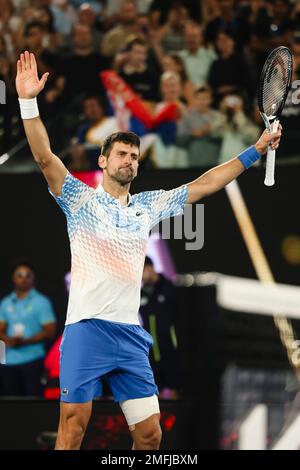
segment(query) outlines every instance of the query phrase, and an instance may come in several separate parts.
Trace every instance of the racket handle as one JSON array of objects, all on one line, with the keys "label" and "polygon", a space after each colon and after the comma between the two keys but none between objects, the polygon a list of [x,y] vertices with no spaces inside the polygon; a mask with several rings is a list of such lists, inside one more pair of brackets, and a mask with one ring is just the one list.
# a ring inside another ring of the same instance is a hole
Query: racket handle
[{"label": "racket handle", "polygon": [[267,153],[266,164],[266,170],[264,184],[267,186],[273,186],[275,182],[274,176],[275,170],[275,159],[276,151],[270,148],[269,148]]},{"label": "racket handle", "polygon": [[[269,147],[268,149],[266,161],[266,168],[264,184],[267,186],[273,186],[275,182],[274,176],[275,172],[275,161],[276,151]],[[276,132],[278,128],[279,122],[277,119],[273,122],[272,129],[272,133]]]}]

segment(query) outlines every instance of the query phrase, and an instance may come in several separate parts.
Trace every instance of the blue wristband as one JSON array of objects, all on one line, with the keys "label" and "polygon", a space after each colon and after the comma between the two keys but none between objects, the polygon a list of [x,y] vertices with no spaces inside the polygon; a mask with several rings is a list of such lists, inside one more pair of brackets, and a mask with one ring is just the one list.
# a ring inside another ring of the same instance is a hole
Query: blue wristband
[{"label": "blue wristband", "polygon": [[250,168],[261,156],[261,155],[256,149],[254,145],[253,145],[238,155],[239,160],[240,160],[244,167],[246,169]]}]

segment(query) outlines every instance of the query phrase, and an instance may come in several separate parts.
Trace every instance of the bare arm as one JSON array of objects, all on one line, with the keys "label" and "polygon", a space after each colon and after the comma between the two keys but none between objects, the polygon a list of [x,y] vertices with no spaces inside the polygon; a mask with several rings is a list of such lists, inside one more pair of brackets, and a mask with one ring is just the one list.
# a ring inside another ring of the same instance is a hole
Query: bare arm
[{"label": "bare arm", "polygon": [[[47,132],[39,116],[31,119],[24,119],[23,122],[26,136],[35,160],[40,167],[47,181],[52,192],[57,195],[60,195],[64,180],[67,173],[67,169],[59,158],[52,153]],[[48,77],[48,73],[45,73],[40,80],[38,78],[36,61],[33,53],[26,52],[20,55],[20,58],[17,63],[17,67],[16,86],[19,98],[26,99],[31,99],[36,97],[44,87]]]},{"label": "bare arm", "polygon": [[8,347],[17,347],[26,345],[31,344],[35,344],[44,341],[48,339],[52,339],[54,337],[56,330],[56,323],[54,322],[43,325],[42,329],[40,332],[29,338],[24,339],[20,337],[10,337],[6,335],[7,323],[0,321],[0,340],[4,341]]},{"label": "bare arm", "polygon": [[55,324],[54,322],[43,325],[42,331],[29,338],[22,340],[21,345],[35,344],[46,340],[51,339],[54,337],[56,330],[56,323]]},{"label": "bare arm", "polygon": [[[244,167],[240,160],[236,157],[231,160],[212,169],[206,172],[198,178],[187,185],[188,189],[188,194],[187,203],[193,203],[220,190],[236,178],[244,171]],[[269,145],[272,141],[271,147],[274,149],[278,148],[281,134],[281,126],[280,124],[277,132],[270,134],[265,130],[255,145],[257,151],[262,155],[266,153]]]},{"label": "bare arm", "polygon": [[4,341],[7,347],[15,347],[19,345],[21,341],[20,338],[7,336],[6,331],[7,333],[7,326],[6,322],[2,321],[0,321],[0,340]]}]

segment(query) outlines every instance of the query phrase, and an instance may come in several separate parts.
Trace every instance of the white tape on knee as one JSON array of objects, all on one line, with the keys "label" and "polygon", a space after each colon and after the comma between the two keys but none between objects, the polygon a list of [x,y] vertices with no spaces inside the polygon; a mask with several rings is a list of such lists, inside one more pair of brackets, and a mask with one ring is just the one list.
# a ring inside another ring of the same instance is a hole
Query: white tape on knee
[{"label": "white tape on knee", "polygon": [[135,426],[134,425],[146,419],[154,414],[160,413],[159,404],[157,395],[153,395],[153,396],[122,401],[119,403],[128,424],[130,430],[134,430]]}]

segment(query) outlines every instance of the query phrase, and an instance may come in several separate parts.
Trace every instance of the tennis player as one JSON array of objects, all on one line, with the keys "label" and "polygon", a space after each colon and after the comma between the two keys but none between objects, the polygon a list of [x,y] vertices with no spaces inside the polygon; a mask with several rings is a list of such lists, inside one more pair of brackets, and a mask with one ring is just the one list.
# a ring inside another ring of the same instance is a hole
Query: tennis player
[{"label": "tennis player", "polygon": [[40,118],[36,98],[46,84],[48,73],[38,78],[35,56],[26,51],[17,62],[16,86],[19,97],[20,108],[26,134],[34,159],[40,167],[48,183],[50,192],[66,215],[72,256],[71,283],[66,323],[61,348],[61,366],[60,377],[61,399],[60,418],[56,449],[79,449],[91,414],[93,398],[101,395],[102,379],[107,379],[115,400],[119,403],[127,421],[133,440],[133,449],[155,450],[159,448],[161,437],[159,414],[158,392],[148,358],[153,338],[139,325],[138,316],[141,283],[147,240],[150,229],[162,219],[183,213],[184,205],[195,202],[219,190],[241,174],[266,152],[269,144],[274,148],[278,147],[282,129],[271,135],[265,130],[255,145],[226,163],[212,169],[190,183],[168,191],[161,190],[144,192],[131,196],[129,192],[131,183],[137,175],[139,163],[139,137],[131,132],[114,133],[105,139],[99,158],[99,167],[103,169],[103,183],[95,190],[73,177],[58,157],[52,153],[46,130]]}]

